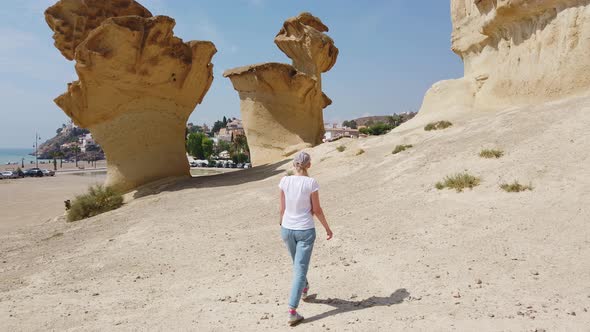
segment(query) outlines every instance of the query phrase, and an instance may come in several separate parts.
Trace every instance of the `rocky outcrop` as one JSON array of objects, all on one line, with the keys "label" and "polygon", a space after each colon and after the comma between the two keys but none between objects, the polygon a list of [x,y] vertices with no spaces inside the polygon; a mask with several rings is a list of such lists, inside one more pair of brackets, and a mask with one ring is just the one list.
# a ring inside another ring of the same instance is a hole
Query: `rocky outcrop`
[{"label": "rocky outcrop", "polygon": [[452,50],[464,60],[464,77],[461,83],[450,81],[438,83],[436,89],[431,90],[429,94],[437,94],[445,84],[465,87],[460,103],[469,104],[478,109],[495,109],[510,106],[533,104],[587,92],[590,85],[590,59],[587,55],[590,50],[590,0],[451,0],[451,10],[453,27],[452,40]]},{"label": "rocky outcrop", "polygon": [[101,25],[107,18],[122,16],[139,16],[148,18],[153,16],[148,10],[138,3],[132,0],[61,0],[54,5],[48,8],[45,13],[46,22],[54,33],[53,37],[55,41],[55,45],[68,60],[73,60],[76,47],[83,41],[84,41],[90,32]]},{"label": "rocky outcrop", "polygon": [[332,39],[325,34],[329,30],[318,18],[308,13],[303,13],[285,21],[283,27],[275,38],[275,43],[293,61],[293,65],[277,63],[266,63],[227,70],[223,75],[230,78],[240,97],[241,103],[240,107],[245,131],[248,140],[253,163],[259,165],[278,161],[303,148],[320,144],[324,133],[323,111],[332,101],[322,92],[321,73],[328,71],[334,66],[339,52]]},{"label": "rocky outcrop", "polygon": [[[207,41],[193,41],[186,43],[173,35],[174,20],[164,16],[146,18],[139,16],[119,16],[104,19],[97,27],[86,33],[86,37],[75,45],[74,57],[79,80],[69,84],[67,92],[56,99],[57,105],[80,126],[89,129],[106,154],[108,165],[107,185],[112,185],[124,191],[158,179],[171,176],[189,176],[189,168],[185,152],[185,126],[190,114],[203,99],[213,80],[211,59],[216,51],[214,44]],[[54,9],[59,4],[46,11],[47,21],[57,21],[57,17],[69,17],[69,11],[62,11],[56,16]],[[131,1],[77,1],[87,6],[97,3],[109,3],[113,5],[135,3]],[[61,45],[61,40],[71,39],[70,34],[59,29],[56,33],[56,44]],[[106,12],[92,6],[87,12]],[[68,4],[72,1],[60,1]],[[79,15],[85,11],[76,11]],[[76,20],[71,18],[61,20]]]}]

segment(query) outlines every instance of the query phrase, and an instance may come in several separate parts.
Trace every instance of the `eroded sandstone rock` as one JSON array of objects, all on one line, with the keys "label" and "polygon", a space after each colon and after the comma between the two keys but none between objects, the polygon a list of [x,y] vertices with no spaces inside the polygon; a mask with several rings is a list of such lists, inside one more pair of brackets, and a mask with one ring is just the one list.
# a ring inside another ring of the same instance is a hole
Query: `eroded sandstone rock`
[{"label": "eroded sandstone rock", "polygon": [[230,78],[240,97],[241,103],[240,107],[245,131],[248,138],[252,162],[257,165],[275,162],[303,148],[320,144],[324,133],[323,111],[332,101],[322,92],[321,73],[328,71],[334,66],[339,52],[332,39],[325,34],[329,30],[318,18],[308,13],[303,13],[285,21],[283,27],[275,38],[276,45],[293,61],[293,65],[274,63],[266,63],[227,70],[223,76]]},{"label": "eroded sandstone rock", "polygon": [[590,1],[586,0],[453,0],[451,6],[453,27],[452,48],[464,61],[465,69],[465,79],[472,81],[477,88],[474,101],[476,107],[483,108],[536,103],[585,92],[590,88],[590,59],[588,55],[590,48]]},{"label": "eroded sandstone rock", "polygon": [[48,8],[45,13],[46,22],[54,33],[53,37],[55,41],[55,45],[67,59],[73,60],[76,47],[86,38],[91,31],[99,26],[105,20],[112,17],[125,16],[131,16],[152,17],[152,15],[148,10],[138,3],[132,0],[61,0],[54,5]]},{"label": "eroded sandstone rock", "polygon": [[[120,16],[106,19],[96,28],[88,32],[86,37],[75,47],[74,57],[79,80],[69,84],[68,91],[55,100],[59,107],[81,127],[88,128],[106,153],[108,166],[107,183],[124,191],[158,179],[171,176],[189,176],[189,167],[185,153],[185,126],[189,116],[197,105],[202,101],[213,80],[211,59],[216,51],[214,44],[207,41],[193,41],[186,43],[173,35],[174,19],[163,16],[147,18],[139,16]],[[112,1],[113,4],[128,3],[124,1]]]}]

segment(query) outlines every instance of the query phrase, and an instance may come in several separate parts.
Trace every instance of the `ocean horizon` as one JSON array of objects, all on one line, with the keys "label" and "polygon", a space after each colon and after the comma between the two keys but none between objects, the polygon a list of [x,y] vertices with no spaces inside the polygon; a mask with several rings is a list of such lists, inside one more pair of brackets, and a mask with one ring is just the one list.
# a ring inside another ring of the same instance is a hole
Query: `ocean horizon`
[{"label": "ocean horizon", "polygon": [[5,165],[9,163],[18,163],[20,166],[24,157],[24,163],[26,167],[30,166],[31,162],[35,161],[34,155],[30,155],[31,153],[34,154],[34,150],[29,148],[0,148],[0,165]]}]

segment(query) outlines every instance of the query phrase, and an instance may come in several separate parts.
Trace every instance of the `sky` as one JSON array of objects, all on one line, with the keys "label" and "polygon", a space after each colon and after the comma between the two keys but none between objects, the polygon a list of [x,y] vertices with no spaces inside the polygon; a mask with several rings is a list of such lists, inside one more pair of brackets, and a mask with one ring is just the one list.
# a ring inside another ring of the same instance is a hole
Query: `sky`
[{"label": "sky", "polygon": [[[322,76],[323,90],[334,102],[324,112],[325,122],[338,122],[368,115],[384,115],[419,110],[424,94],[431,85],[440,80],[462,77],[463,66],[460,60],[450,49],[451,22],[449,1],[432,0],[425,6],[423,1],[407,0],[220,0],[210,1],[188,0],[138,0],[155,15],[168,15],[176,20],[175,35],[185,40],[211,40],[219,51],[212,59],[214,66],[214,81],[204,100],[190,116],[189,122],[210,124],[224,116],[240,118],[239,98],[230,81],[222,76],[223,70],[261,62],[277,62],[290,63],[290,59],[277,48],[273,41],[284,20],[306,10],[319,18],[330,28],[329,33],[340,52],[335,66]],[[55,135],[55,130],[70,119],[53,102],[54,98],[66,91],[67,83],[77,79],[73,62],[67,61],[53,45],[52,33],[44,21],[43,11],[57,0],[21,0],[6,2],[0,10],[0,148],[27,148],[33,145],[37,131],[44,140]]]}]

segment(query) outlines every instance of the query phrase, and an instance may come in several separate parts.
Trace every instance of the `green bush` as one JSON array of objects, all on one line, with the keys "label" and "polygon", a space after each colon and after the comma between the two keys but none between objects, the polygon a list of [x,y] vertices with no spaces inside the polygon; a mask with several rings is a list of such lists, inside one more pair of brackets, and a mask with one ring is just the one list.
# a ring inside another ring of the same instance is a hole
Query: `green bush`
[{"label": "green bush", "polygon": [[447,121],[437,121],[439,122],[435,122],[427,124],[424,128],[424,130],[428,131],[435,130],[445,129],[452,126],[453,125],[451,122]]},{"label": "green bush", "polygon": [[479,156],[483,158],[487,158],[490,159],[495,158],[499,158],[503,156],[504,154],[505,153],[501,150],[493,149],[485,149],[480,152]]},{"label": "green bush", "polygon": [[71,204],[71,207],[68,211],[67,220],[71,222],[95,216],[118,208],[123,205],[123,196],[110,187],[105,187],[101,185],[90,186],[88,193],[76,197]]},{"label": "green bush", "polygon": [[405,150],[413,147],[413,145],[397,145],[392,152],[392,154],[396,154],[405,151]]},{"label": "green bush", "polygon": [[360,129],[359,130],[360,133],[368,135],[382,135],[387,133],[391,130],[395,128],[396,126],[389,124],[381,122],[376,122],[378,123],[372,124],[367,123],[368,127],[364,127]]},{"label": "green bush", "polygon": [[533,189],[532,184],[526,185],[524,185],[520,184],[516,179],[514,182],[510,184],[506,183],[500,185],[500,188],[507,192],[520,192],[528,190],[532,191]]},{"label": "green bush", "polygon": [[335,149],[339,152],[342,152],[346,150],[346,147],[342,145],[339,146]]},{"label": "green bush", "polygon": [[458,192],[462,192],[466,188],[472,189],[480,184],[481,181],[480,178],[473,176],[467,173],[459,173],[454,175],[445,177],[444,180],[435,184],[436,189],[441,190],[445,188],[454,189]]}]

